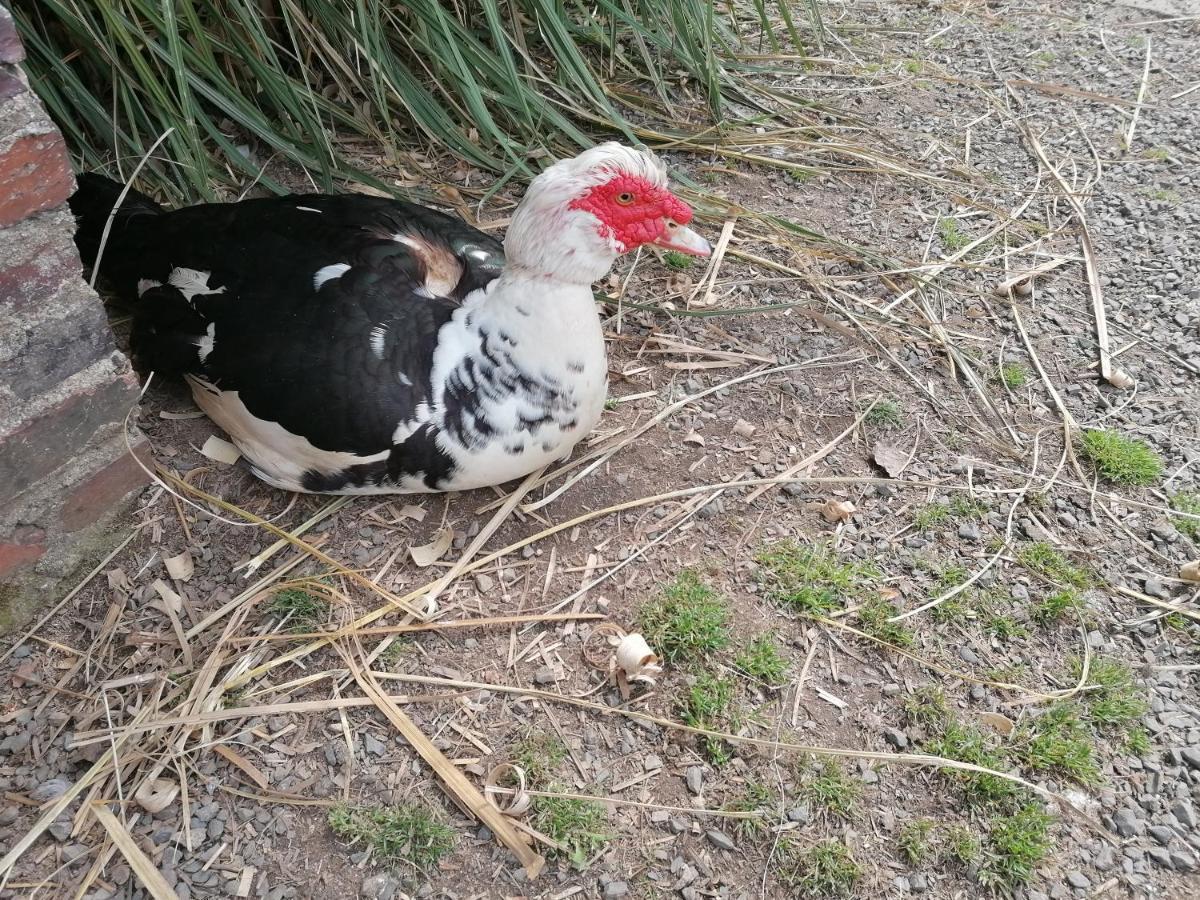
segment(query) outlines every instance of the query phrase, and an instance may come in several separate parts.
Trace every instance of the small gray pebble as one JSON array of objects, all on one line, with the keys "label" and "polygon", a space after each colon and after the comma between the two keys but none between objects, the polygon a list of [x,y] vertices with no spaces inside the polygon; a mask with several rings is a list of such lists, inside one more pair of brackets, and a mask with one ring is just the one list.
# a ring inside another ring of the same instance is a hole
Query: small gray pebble
[{"label": "small gray pebble", "polygon": [[736,846],[733,840],[724,832],[717,829],[710,829],[706,832],[706,836],[710,843],[720,849],[729,850],[734,850]]},{"label": "small gray pebble", "polygon": [[1144,590],[1146,594],[1164,599],[1169,599],[1170,593],[1162,580],[1156,576],[1151,576],[1146,578],[1144,585]]},{"label": "small gray pebble", "polygon": [[908,746],[909,740],[907,735],[904,731],[890,727],[884,729],[884,736],[886,741],[898,750],[903,750]]},{"label": "small gray pebble", "polygon": [[29,794],[30,798],[40,803],[56,799],[62,796],[71,785],[67,780],[60,778],[53,778],[43,782]]},{"label": "small gray pebble", "polygon": [[1172,829],[1168,827],[1160,825],[1152,825],[1147,829],[1149,834],[1160,844],[1164,846],[1168,845],[1174,837],[1174,833]]},{"label": "small gray pebble", "polygon": [[1195,809],[1191,803],[1185,800],[1181,800],[1174,803],[1171,807],[1171,811],[1179,823],[1186,828],[1190,830],[1196,830],[1197,826],[1197,818]]},{"label": "small gray pebble", "polygon": [[699,796],[702,791],[703,769],[698,766],[689,766],[685,774],[685,779],[688,790],[694,795]]},{"label": "small gray pebble", "polygon": [[603,893],[603,897],[609,900],[627,896],[629,892],[629,888],[627,882],[623,881],[610,881],[604,886]]},{"label": "small gray pebble", "polygon": [[370,900],[391,900],[397,889],[398,883],[388,874],[377,874],[364,879],[361,886],[361,896]]},{"label": "small gray pebble", "polygon": [[1074,888],[1080,890],[1084,890],[1091,886],[1091,881],[1081,872],[1076,870],[1068,873],[1066,877],[1067,882]]},{"label": "small gray pebble", "polygon": [[376,756],[383,756],[387,751],[387,745],[382,741],[368,733],[364,735],[364,747],[369,754]]},{"label": "small gray pebble", "polygon": [[1169,870],[1175,868],[1169,851],[1161,847],[1152,847],[1147,850],[1147,856],[1158,866]]}]

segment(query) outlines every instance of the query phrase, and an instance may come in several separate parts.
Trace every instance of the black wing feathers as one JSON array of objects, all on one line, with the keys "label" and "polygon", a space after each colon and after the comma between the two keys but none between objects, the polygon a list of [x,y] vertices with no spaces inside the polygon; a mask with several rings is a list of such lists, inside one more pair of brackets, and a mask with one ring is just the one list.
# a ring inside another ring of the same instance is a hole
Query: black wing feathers
[{"label": "black wing feathers", "polygon": [[[132,344],[139,365],[166,374],[195,374],[224,391],[237,391],[249,411],[324,449],[371,455],[390,448],[395,431],[414,421],[420,404],[431,402],[430,374],[438,333],[464,295],[496,278],[504,263],[500,242],[450,216],[406,202],[363,196],[300,195],[197,206],[166,212],[142,195],[127,198],[114,222],[100,262],[101,274],[118,294],[135,301],[139,281],[160,282],[138,301]],[[70,204],[81,221],[77,241],[87,263],[121,186],[97,176],[85,176]],[[207,293],[186,294],[168,283],[172,272],[182,267],[206,274]],[[319,287],[313,282],[317,271],[338,266]]]}]

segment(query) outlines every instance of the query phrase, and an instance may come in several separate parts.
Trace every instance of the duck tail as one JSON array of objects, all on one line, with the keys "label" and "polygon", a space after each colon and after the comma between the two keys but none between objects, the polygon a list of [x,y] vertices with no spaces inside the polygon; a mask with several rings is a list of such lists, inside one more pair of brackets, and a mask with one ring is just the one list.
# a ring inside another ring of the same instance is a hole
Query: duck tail
[{"label": "duck tail", "polygon": [[[84,173],[77,176],[77,190],[67,201],[78,222],[75,241],[87,273],[90,277],[103,241],[108,249],[121,243],[121,237],[132,220],[144,216],[161,214],[165,210],[150,197],[131,188],[126,191],[125,185],[95,173]],[[104,232],[115,207],[116,212],[112,219],[107,242],[104,241]],[[106,274],[105,256],[101,255],[100,264],[101,274]]]}]

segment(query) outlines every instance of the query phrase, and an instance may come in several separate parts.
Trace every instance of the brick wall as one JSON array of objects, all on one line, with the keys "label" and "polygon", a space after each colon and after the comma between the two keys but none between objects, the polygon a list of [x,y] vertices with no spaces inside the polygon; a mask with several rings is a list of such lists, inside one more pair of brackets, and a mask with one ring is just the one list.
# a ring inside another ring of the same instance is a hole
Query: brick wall
[{"label": "brick wall", "polygon": [[[146,483],[145,474],[128,453],[123,431],[125,415],[136,400],[138,386],[125,357],[116,350],[101,301],[80,277],[81,264],[72,241],[74,222],[64,202],[75,186],[62,137],[31,90],[19,64],[24,55],[9,12],[0,5],[0,634],[31,619],[39,608],[51,604],[122,537],[121,526],[134,492]],[[130,439],[140,457],[147,454],[144,440]]]}]

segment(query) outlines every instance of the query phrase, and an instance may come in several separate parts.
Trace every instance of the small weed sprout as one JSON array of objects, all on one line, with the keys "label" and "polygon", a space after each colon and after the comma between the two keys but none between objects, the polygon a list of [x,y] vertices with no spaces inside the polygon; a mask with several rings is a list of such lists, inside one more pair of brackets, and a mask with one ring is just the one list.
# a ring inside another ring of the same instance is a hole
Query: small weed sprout
[{"label": "small weed sprout", "polygon": [[952,719],[953,715],[943,692],[936,687],[921,687],[905,703],[904,711],[907,722],[932,730],[940,730]]},{"label": "small weed sprout", "polygon": [[340,804],[331,809],[328,815],[328,823],[335,834],[352,845],[363,845],[370,850],[375,858],[387,864],[407,864],[419,871],[428,870],[454,848],[455,830],[435,819],[430,810],[411,804],[392,806],[356,806]]},{"label": "small weed sprout", "polygon": [[523,769],[532,784],[543,783],[566,757],[567,749],[556,735],[544,731],[532,729],[515,744],[511,751],[511,759]]},{"label": "small weed sprout", "polygon": [[1200,518],[1190,518],[1190,516],[1200,517],[1200,494],[1176,494],[1170,498],[1170,507],[1177,512],[1186,514],[1172,517],[1175,527],[1194,542],[1200,543]]},{"label": "small weed sprout", "polygon": [[[682,710],[682,719],[688,726],[709,730],[717,730],[726,720],[728,711],[733,702],[734,688],[733,680],[702,672],[696,679],[685,698]],[[729,747],[719,738],[704,736],[704,747],[711,761],[718,765],[726,764],[732,757]]]},{"label": "small weed sprout", "polygon": [[770,634],[763,634],[750,641],[736,656],[734,662],[736,667],[749,676],[766,685],[771,686],[779,684],[787,669],[788,663],[781,653],[777,640]]},{"label": "small weed sprout", "polygon": [[823,840],[805,849],[794,843],[790,843],[784,848],[782,874],[782,879],[794,889],[799,897],[847,897],[864,872],[844,842],[833,838]]},{"label": "small weed sprout", "polygon": [[930,819],[918,819],[906,823],[901,829],[897,841],[900,852],[910,865],[916,866],[927,860],[931,849],[931,834],[934,824]]},{"label": "small weed sprout", "polygon": [[903,411],[899,404],[890,400],[877,400],[865,415],[864,422],[868,425],[887,430],[898,428],[903,423]]},{"label": "small weed sprout", "polygon": [[979,878],[981,884],[1008,893],[1025,884],[1032,878],[1037,866],[1053,847],[1049,835],[1049,828],[1053,820],[1037,806],[1028,804],[1013,815],[997,816],[991,820],[989,833],[983,847]]},{"label": "small weed sprout", "polygon": [[1161,458],[1142,441],[1109,430],[1089,430],[1084,433],[1080,440],[1080,448],[1083,455],[1090,460],[1098,473],[1108,481],[1125,486],[1145,486],[1156,483],[1162,477],[1163,465]]},{"label": "small weed sprout", "polygon": [[[940,735],[925,743],[923,748],[927,753],[1003,772],[1009,767],[1003,753],[976,728],[964,725],[952,717],[944,724]],[[986,806],[1011,800],[1017,794],[1017,786],[1011,781],[988,773],[966,772],[947,769],[942,774],[946,777],[960,782],[967,801],[975,805]]]},{"label": "small weed sprout", "polygon": [[408,653],[412,648],[412,643],[398,634],[376,658],[377,663],[383,668],[389,670],[395,667]]},{"label": "small weed sprout", "polygon": [[877,571],[870,565],[855,561],[843,562],[827,549],[803,547],[793,541],[785,541],[763,550],[756,558],[767,586],[766,596],[775,602],[798,612],[813,615],[825,615],[844,606],[847,601],[862,596],[869,581],[877,577]]},{"label": "small weed sprout", "polygon": [[286,623],[288,630],[298,633],[302,633],[314,631],[327,620],[330,605],[328,601],[300,588],[286,588],[276,592],[267,607],[267,612]]},{"label": "small weed sprout", "polygon": [[[1141,695],[1129,669],[1121,662],[1103,657],[1094,657],[1089,668],[1087,689],[1083,695],[1087,720],[1098,727],[1116,730],[1129,731],[1147,711],[1148,705]],[[1073,657],[1069,664],[1072,677],[1078,679],[1082,673],[1082,660]]]},{"label": "small weed sprout", "polygon": [[910,628],[890,620],[899,613],[897,607],[892,603],[876,598],[866,602],[856,611],[861,630],[882,643],[899,648],[908,648],[914,645],[915,641],[914,633]]},{"label": "small weed sprout", "polygon": [[936,504],[926,504],[913,519],[913,526],[917,531],[925,532],[945,524],[950,518],[950,511],[947,506]]},{"label": "small weed sprout", "polygon": [[964,865],[968,865],[976,861],[980,857],[981,845],[979,840],[967,827],[960,825],[949,827],[945,836],[943,854],[946,859]]},{"label": "small weed sprout", "polygon": [[1014,638],[1027,636],[1028,632],[1026,628],[1010,616],[1002,614],[990,614],[985,621],[985,628],[990,635],[1001,641],[1008,641]]},{"label": "small weed sprout", "polygon": [[675,251],[668,251],[663,254],[662,259],[663,263],[669,268],[679,271],[687,270],[693,267],[693,258],[686,254]]},{"label": "small weed sprout", "polygon": [[1063,589],[1047,596],[1034,606],[1031,612],[1031,619],[1042,627],[1047,627],[1064,619],[1069,611],[1080,608],[1081,601],[1078,594],[1073,589]]},{"label": "small weed sprout", "polygon": [[849,818],[861,793],[861,785],[856,781],[851,779],[837,763],[831,760],[826,760],[810,774],[806,776],[799,790],[800,796],[812,805],[840,818]]},{"label": "small weed sprout", "polygon": [[[755,781],[748,781],[739,797],[723,806],[724,810],[732,812],[762,812],[771,810],[773,799],[771,793],[762,783]],[[752,838],[767,831],[767,822],[763,817],[757,816],[752,818],[735,819],[735,829],[741,838]]]},{"label": "small weed sprout", "polygon": [[1010,390],[1016,390],[1023,386],[1028,382],[1029,376],[1028,370],[1022,365],[1018,363],[1010,363],[1002,366],[1000,372],[1000,381]]},{"label": "small weed sprout", "polygon": [[945,250],[952,253],[960,251],[970,244],[972,239],[970,235],[963,230],[958,219],[951,217],[940,217],[937,223],[936,230]]},{"label": "small weed sprout", "polygon": [[1030,571],[1052,582],[1081,590],[1087,589],[1092,583],[1092,577],[1086,570],[1069,562],[1066,557],[1045,542],[1034,542],[1021,547],[1017,553],[1017,560]]},{"label": "small weed sprout", "polygon": [[607,815],[603,806],[593,801],[564,797],[534,797],[531,819],[531,825],[567,849],[564,854],[577,869],[582,869],[591,858],[609,841],[610,836],[605,830],[607,823]]},{"label": "small weed sprout", "polygon": [[1093,756],[1093,737],[1081,718],[1077,706],[1069,703],[1059,703],[1050,707],[1017,731],[1013,739],[1014,753],[1023,763],[1035,772],[1050,772],[1066,776],[1084,785],[1096,784],[1101,774]]},{"label": "small weed sprout", "polygon": [[675,662],[699,659],[727,646],[729,639],[727,627],[729,614],[727,601],[703,582],[695,572],[689,570],[683,572],[664,588],[660,599],[643,608],[638,619],[639,627],[649,643],[668,661]]}]

